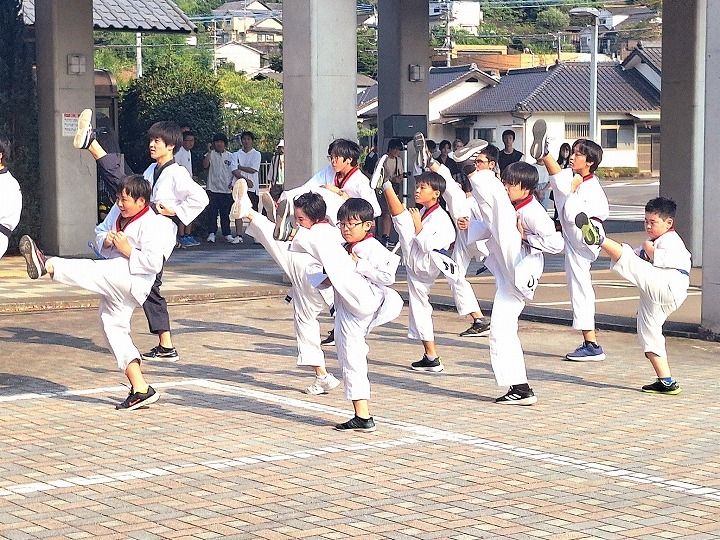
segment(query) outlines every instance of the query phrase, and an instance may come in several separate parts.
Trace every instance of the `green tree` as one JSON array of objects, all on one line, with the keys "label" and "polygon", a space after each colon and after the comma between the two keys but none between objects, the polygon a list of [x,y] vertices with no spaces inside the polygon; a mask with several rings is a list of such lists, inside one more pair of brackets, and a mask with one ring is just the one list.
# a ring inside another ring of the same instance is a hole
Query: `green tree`
[{"label": "green tree", "polygon": [[231,137],[240,133],[245,130],[253,132],[256,138],[256,148],[262,152],[273,152],[283,132],[282,90],[279,84],[271,79],[259,80],[251,80],[229,68],[223,68],[218,71],[219,89],[224,105],[221,113],[223,130]]},{"label": "green tree", "polygon": [[23,196],[23,209],[20,223],[11,240],[11,249],[16,249],[17,238],[23,234],[38,236],[40,220],[40,188],[38,154],[38,134],[37,113],[32,72],[33,61],[32,52],[22,14],[22,0],[3,0],[0,4],[0,86],[0,132],[9,137],[13,144],[13,155],[7,164],[20,185]]},{"label": "green tree", "polygon": [[359,73],[362,73],[374,79],[377,79],[377,31],[373,28],[357,28],[357,69]]},{"label": "green tree", "polygon": [[195,133],[198,141],[208,141],[214,132],[222,125],[220,112],[222,100],[217,78],[210,71],[190,62],[175,63],[169,56],[165,65],[159,63],[155,65],[139,79],[133,80],[122,96],[120,115],[120,140],[127,160],[133,170],[141,172],[150,162],[147,147],[146,131],[155,121],[170,120],[182,125],[190,126]]},{"label": "green tree", "polygon": [[570,22],[570,16],[556,7],[551,7],[538,13],[537,22],[538,26],[550,32],[556,32],[569,26]]}]

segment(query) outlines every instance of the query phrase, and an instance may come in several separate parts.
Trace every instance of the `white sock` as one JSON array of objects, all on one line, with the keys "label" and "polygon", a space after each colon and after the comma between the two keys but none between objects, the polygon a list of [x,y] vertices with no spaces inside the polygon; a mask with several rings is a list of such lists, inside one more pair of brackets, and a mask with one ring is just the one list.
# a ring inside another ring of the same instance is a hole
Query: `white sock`
[{"label": "white sock", "polygon": [[394,188],[393,187],[393,183],[388,180],[387,180],[382,184],[383,191]]}]

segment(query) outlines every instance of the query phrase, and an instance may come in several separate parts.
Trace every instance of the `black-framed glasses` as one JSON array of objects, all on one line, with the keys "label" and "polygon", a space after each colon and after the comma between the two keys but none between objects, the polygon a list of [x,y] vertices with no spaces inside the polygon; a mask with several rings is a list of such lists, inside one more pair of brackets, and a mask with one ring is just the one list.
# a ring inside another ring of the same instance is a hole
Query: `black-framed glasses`
[{"label": "black-framed glasses", "polygon": [[345,229],[352,230],[363,223],[364,222],[357,222],[353,223],[349,222],[338,222],[336,226],[340,229]]}]

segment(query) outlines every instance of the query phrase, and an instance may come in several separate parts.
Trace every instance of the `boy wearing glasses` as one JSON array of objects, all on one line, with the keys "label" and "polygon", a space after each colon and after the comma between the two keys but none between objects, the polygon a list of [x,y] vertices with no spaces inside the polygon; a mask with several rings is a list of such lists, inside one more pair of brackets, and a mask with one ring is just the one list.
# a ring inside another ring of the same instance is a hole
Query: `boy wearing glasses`
[{"label": "boy wearing glasses", "polygon": [[414,340],[421,340],[424,348],[424,356],[419,360],[411,364],[412,369],[420,371],[440,372],[445,368],[436,350],[432,317],[432,307],[429,301],[429,291],[436,279],[443,269],[456,270],[454,262],[446,256],[447,251],[455,240],[455,231],[450,217],[439,205],[439,200],[446,188],[446,180],[436,172],[428,171],[416,176],[415,202],[423,207],[420,211],[417,207],[405,208],[395,191],[392,182],[386,180],[382,186],[404,256],[407,272],[407,280],[409,300],[409,314],[408,337]]},{"label": "boy wearing glasses", "polygon": [[349,198],[337,211],[337,223],[345,244],[335,242],[336,229],[327,223],[319,222],[310,227],[298,230],[291,244],[291,250],[310,254],[322,265],[321,286],[332,287],[334,291],[335,319],[335,340],[339,362],[342,368],[345,387],[345,397],[353,402],[354,416],[348,421],[335,426],[335,430],[371,432],[377,428],[369,411],[370,385],[368,377],[367,356],[369,349],[365,338],[372,328],[395,319],[402,310],[403,302],[398,293],[390,288],[394,281],[400,257],[389,251],[369,233],[374,224],[374,209],[365,199]]},{"label": "boy wearing glasses", "polygon": [[[253,209],[252,202],[247,193],[247,185],[241,177],[235,184],[237,199],[232,217],[238,219],[247,218],[249,223],[246,232],[262,244],[273,259],[287,275],[292,285],[289,295],[293,304],[294,325],[298,350],[297,365],[301,367],[312,367],[316,375],[312,384],[305,388],[305,394],[318,395],[327,393],[339,385],[340,381],[326,370],[325,358],[320,344],[320,326],[317,318],[326,306],[332,304],[332,298],[327,299],[310,281],[310,274],[320,272],[321,268],[313,258],[306,254],[289,251],[289,242],[273,239],[274,225],[268,218]],[[325,221],[326,206],[321,196],[316,193],[308,192],[298,196],[295,200],[294,207],[295,224],[299,227],[308,228],[321,221]],[[339,233],[333,228],[333,239],[339,244],[343,241]]]}]

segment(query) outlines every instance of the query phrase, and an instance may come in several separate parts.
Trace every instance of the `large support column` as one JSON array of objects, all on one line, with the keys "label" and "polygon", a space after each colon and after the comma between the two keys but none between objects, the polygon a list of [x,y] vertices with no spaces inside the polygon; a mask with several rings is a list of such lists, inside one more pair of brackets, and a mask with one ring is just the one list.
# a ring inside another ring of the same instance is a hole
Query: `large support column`
[{"label": "large support column", "polygon": [[318,170],[327,165],[327,145],[336,138],[357,139],[356,105],[357,85],[356,3],[352,0],[291,0],[283,4],[283,88],[284,128],[286,160],[286,188],[295,187],[305,182]]},{"label": "large support column", "polygon": [[688,2],[672,1],[663,4],[663,47],[661,151],[661,195],[675,200],[678,205],[677,228],[693,255],[693,263],[697,266],[702,265],[703,181],[703,162],[707,155],[705,141],[705,74],[706,12],[707,0],[692,0]]},{"label": "large support column", "polygon": [[[390,135],[382,133],[385,119],[394,114],[409,115],[428,115],[429,99],[428,85],[430,61],[429,32],[429,9],[427,0],[379,0],[378,5],[379,32],[378,41],[378,81],[379,89],[378,104],[378,146],[381,152],[385,151]],[[411,65],[422,67],[423,81],[410,82],[409,71]]]},{"label": "large support column", "polygon": [[[96,165],[89,152],[81,152],[73,148],[69,125],[63,127],[64,113],[78,113],[85,108],[94,108],[93,35],[93,19],[92,0],[35,0],[36,24],[37,88],[39,105],[40,143],[40,169],[42,185],[42,243],[50,253],[65,255],[88,254],[87,241],[91,236],[97,218],[96,183]],[[85,62],[85,74],[68,74],[68,55],[81,55]]]},{"label": "large support column", "polygon": [[[704,185],[704,210],[703,229],[711,232],[703,236],[703,258],[701,327],[707,332],[715,337],[720,335],[720,271],[720,244],[712,231],[717,230],[718,210],[720,206],[720,182],[718,182],[718,172],[720,168],[720,132],[717,125],[720,120],[720,104],[716,98],[720,93],[720,36],[716,30],[716,24],[720,19],[720,2],[707,2],[707,12],[703,19],[707,21],[705,44],[705,95],[704,104],[705,108],[704,171],[707,180]],[[665,113],[663,109],[663,123]],[[701,5],[707,0],[702,0]]]}]

